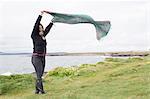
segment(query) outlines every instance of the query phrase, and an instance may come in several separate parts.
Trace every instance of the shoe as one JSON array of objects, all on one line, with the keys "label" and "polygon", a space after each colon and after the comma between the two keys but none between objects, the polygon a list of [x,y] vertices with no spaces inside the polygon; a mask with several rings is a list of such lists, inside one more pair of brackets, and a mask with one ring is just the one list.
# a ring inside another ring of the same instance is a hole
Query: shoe
[{"label": "shoe", "polygon": [[45,90],[44,92],[43,88],[44,87],[40,88],[37,87],[38,90],[37,90],[39,94],[45,94]]},{"label": "shoe", "polygon": [[35,94],[39,94],[39,91],[35,91]]},{"label": "shoe", "polygon": [[46,92],[45,91],[41,91],[38,93],[42,94],[46,94]]}]

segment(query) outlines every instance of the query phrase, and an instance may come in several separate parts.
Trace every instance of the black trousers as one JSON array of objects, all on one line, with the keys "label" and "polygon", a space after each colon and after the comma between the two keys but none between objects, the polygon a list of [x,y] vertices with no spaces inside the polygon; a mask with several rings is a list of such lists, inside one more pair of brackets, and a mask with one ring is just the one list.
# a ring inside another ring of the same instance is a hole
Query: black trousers
[{"label": "black trousers", "polygon": [[36,75],[37,76],[36,81],[35,88],[36,86],[36,91],[44,91],[43,88],[43,84],[42,77],[44,72],[45,66],[45,56],[37,56],[33,55],[31,60],[33,65],[35,69]]}]

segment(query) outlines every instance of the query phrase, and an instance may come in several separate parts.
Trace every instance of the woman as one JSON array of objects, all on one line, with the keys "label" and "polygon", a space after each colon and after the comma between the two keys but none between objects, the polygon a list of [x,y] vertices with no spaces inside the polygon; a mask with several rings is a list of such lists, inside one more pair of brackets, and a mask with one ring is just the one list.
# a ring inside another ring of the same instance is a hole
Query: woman
[{"label": "woman", "polygon": [[35,69],[37,77],[36,80],[36,89],[35,94],[40,94],[38,93],[44,94],[45,92],[43,88],[42,77],[44,72],[45,64],[46,46],[47,44],[45,36],[47,35],[52,27],[53,23],[51,21],[50,23],[45,29],[45,31],[43,26],[44,25],[40,24],[40,22],[42,18],[42,14],[43,16],[44,12],[46,13],[46,11],[45,11],[41,11],[41,15],[39,15],[37,19],[32,32],[31,37],[33,41],[33,48],[32,63]]}]

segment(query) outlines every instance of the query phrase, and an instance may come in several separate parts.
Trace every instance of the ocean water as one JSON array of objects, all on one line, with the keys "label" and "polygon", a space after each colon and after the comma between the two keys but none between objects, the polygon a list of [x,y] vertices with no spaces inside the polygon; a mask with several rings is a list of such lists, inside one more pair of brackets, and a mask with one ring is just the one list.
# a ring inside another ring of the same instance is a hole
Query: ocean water
[{"label": "ocean water", "polygon": [[[0,74],[2,74],[8,72],[15,74],[31,73],[35,71],[33,66],[31,62],[31,56],[27,55],[0,55]],[[46,56],[46,64],[45,71],[48,71],[59,66],[60,67],[65,67],[74,66],[82,64],[93,64],[97,62],[105,60],[104,59],[104,57],[100,56]]]}]

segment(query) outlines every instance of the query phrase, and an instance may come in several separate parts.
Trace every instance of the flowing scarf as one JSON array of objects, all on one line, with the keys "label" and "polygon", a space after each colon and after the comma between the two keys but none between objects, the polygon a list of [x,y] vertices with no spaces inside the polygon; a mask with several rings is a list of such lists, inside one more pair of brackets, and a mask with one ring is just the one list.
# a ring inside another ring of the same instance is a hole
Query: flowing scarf
[{"label": "flowing scarf", "polygon": [[97,40],[99,40],[103,37],[107,35],[109,31],[111,26],[110,21],[93,21],[95,20],[91,17],[87,15],[72,14],[65,14],[52,12],[48,12],[49,14],[53,16],[52,22],[54,23],[56,22],[63,23],[72,24],[85,23],[89,23],[94,25],[96,30],[96,34]]}]

